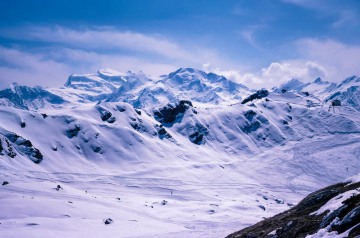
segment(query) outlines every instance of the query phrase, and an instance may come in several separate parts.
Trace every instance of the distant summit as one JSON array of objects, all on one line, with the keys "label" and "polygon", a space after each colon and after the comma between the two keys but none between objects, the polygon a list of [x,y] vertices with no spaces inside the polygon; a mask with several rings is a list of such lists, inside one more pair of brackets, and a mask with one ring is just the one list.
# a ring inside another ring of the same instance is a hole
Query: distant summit
[{"label": "distant summit", "polygon": [[26,110],[33,109],[37,109],[45,107],[50,104],[54,105],[58,105],[67,102],[63,98],[57,95],[51,93],[43,88],[39,86],[33,87],[21,86],[16,83],[12,83],[9,89],[5,89],[0,91],[0,105],[4,105]]},{"label": "distant summit", "polygon": [[[1,104],[15,107],[23,109],[36,109],[44,107],[48,105],[56,106],[65,102],[82,103],[96,103],[100,101],[113,102],[124,102],[129,103],[137,108],[157,107],[164,106],[169,103],[177,103],[182,100],[187,100],[197,103],[215,105],[219,105],[223,104],[228,105],[239,103],[257,91],[253,89],[250,89],[244,85],[233,81],[223,76],[210,72],[208,73],[195,68],[180,68],[175,71],[156,78],[147,75],[142,72],[134,73],[130,71],[124,73],[108,68],[98,70],[95,74],[71,74],[63,87],[44,89],[40,87],[31,88],[26,86],[21,86],[14,84],[8,89],[1,91],[0,96]],[[337,84],[317,78],[312,82],[305,83],[297,79],[292,79],[276,88],[272,88],[274,93],[296,92],[305,95],[309,96],[318,103],[325,103],[331,100],[338,99],[342,101],[345,105],[349,105],[360,111],[359,92],[360,79],[356,76],[352,76]]]}]

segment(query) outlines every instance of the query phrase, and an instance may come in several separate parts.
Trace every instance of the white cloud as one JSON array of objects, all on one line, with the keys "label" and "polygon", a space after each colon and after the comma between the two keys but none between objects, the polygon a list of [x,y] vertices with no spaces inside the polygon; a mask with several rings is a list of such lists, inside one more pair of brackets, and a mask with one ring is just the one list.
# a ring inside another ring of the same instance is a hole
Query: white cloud
[{"label": "white cloud", "polygon": [[0,62],[2,62],[2,66],[0,66],[0,87],[7,87],[10,83],[15,82],[33,86],[36,85],[49,86],[54,85],[58,85],[62,84],[67,77],[71,71],[70,67],[65,64],[49,59],[45,56],[40,54],[34,54],[23,52],[19,50],[15,49],[11,49],[0,46]]},{"label": "white cloud", "polygon": [[333,81],[337,81],[342,80],[346,77],[356,74],[358,75],[360,74],[360,70],[358,62],[360,62],[360,45],[346,45],[337,41],[329,40],[303,39],[296,42],[296,46],[301,54],[302,58],[307,58],[315,62],[320,62],[323,67],[327,69],[328,75],[328,80]]},{"label": "white cloud", "polygon": [[[97,27],[82,29],[75,29],[58,26],[52,27],[48,27],[28,26],[28,27],[0,29],[0,36],[13,40],[15,39],[27,42],[41,43],[36,46],[37,54],[30,53],[28,48],[13,50],[23,54],[21,57],[9,57],[5,60],[4,56],[0,55],[0,60],[5,61],[6,74],[15,81],[25,81],[19,78],[20,72],[9,75],[14,70],[9,70],[9,65],[13,67],[12,63],[24,64],[18,71],[23,71],[21,75],[25,75],[31,71],[34,75],[36,70],[41,77],[40,71],[34,69],[41,67],[40,62],[54,63],[67,69],[62,72],[54,70],[63,76],[69,72],[76,73],[91,73],[102,67],[111,67],[118,70],[127,71],[127,70],[136,71],[140,70],[153,75],[163,74],[181,67],[201,67],[204,62],[209,61],[219,66],[232,65],[212,49],[208,49],[198,45],[187,45],[176,42],[159,35],[151,34],[153,35],[127,31],[120,31],[110,27]],[[21,60],[22,56],[30,57],[30,60]],[[54,82],[54,80],[48,77],[49,81]],[[30,48],[33,52],[35,48]],[[0,78],[5,78],[4,74]]]},{"label": "white cloud", "polygon": [[318,77],[326,78],[327,72],[324,67],[313,62],[309,61],[304,62],[298,61],[288,61],[286,62],[275,62],[270,64],[269,67],[262,69],[262,77],[268,84],[273,85],[278,85],[287,81],[294,78],[299,79],[304,82],[314,81],[313,80]]},{"label": "white cloud", "polygon": [[271,88],[277,86],[290,80],[294,78],[298,79],[304,82],[308,82],[312,81],[318,77],[326,78],[327,72],[325,68],[320,65],[310,61],[286,61],[284,62],[275,62],[271,63],[268,67],[260,69],[260,72],[246,73],[241,73],[237,70],[222,70],[218,68],[211,68],[210,66],[208,71],[211,71],[224,76],[236,82],[241,83],[251,88]]},{"label": "white cloud", "polygon": [[180,67],[201,67],[203,63],[209,60],[218,66],[229,65],[229,62],[223,60],[215,50],[193,45],[189,46],[181,45],[158,35],[149,35],[133,32],[122,32],[109,27],[100,27],[76,30],[59,26],[53,27],[36,27],[32,26],[13,29],[0,29],[0,37],[40,43],[36,48],[24,48],[11,48],[1,47],[0,58],[2,65],[0,69],[0,87],[3,87],[14,81],[28,85],[58,86],[64,83],[70,73],[92,73],[101,68],[113,68],[120,71],[141,71],[156,76],[173,71]]},{"label": "white cloud", "polygon": [[21,39],[37,41],[48,43],[56,43],[61,44],[67,47],[74,47],[82,49],[93,50],[131,51],[143,53],[154,54],[171,59],[183,60],[193,57],[193,52],[186,50],[173,41],[168,40],[161,36],[155,36],[147,35],[135,32],[125,31],[120,31],[107,27],[108,28],[84,29],[78,30],[57,26],[54,27],[29,27],[21,29],[11,30],[1,29],[0,34],[3,36],[17,39]]},{"label": "white cloud", "polygon": [[33,32],[10,32],[0,29],[0,35],[11,38],[39,41],[43,42],[42,46],[38,47],[36,54],[26,49],[0,47],[0,88],[5,86],[14,81],[29,85],[59,86],[65,82],[69,74],[76,73],[93,73],[100,68],[111,68],[121,71],[131,70],[136,72],[141,70],[146,73],[155,76],[173,71],[180,67],[201,67],[206,71],[211,71],[224,76],[253,88],[269,87],[276,86],[293,78],[299,79],[305,82],[311,81],[318,77],[333,81],[339,81],[353,74],[360,74],[360,69],[357,64],[360,60],[360,46],[350,46],[331,40],[303,39],[297,41],[290,46],[298,53],[298,58],[269,63],[267,67],[249,72],[244,72],[241,66],[226,60],[213,50],[195,46],[187,47],[174,42],[156,37],[138,33],[120,32],[110,28],[97,28],[93,30],[75,30],[61,27],[47,28],[32,27]]},{"label": "white cloud", "polygon": [[168,72],[174,71],[177,68],[170,64],[151,62],[134,57],[118,55],[109,55],[79,50],[67,49],[60,49],[36,54],[10,48],[0,47],[0,62],[4,62],[0,68],[0,88],[6,87],[13,82],[17,82],[21,84],[32,86],[39,85],[47,87],[64,85],[69,75],[75,73],[94,73],[101,68],[113,68],[125,72],[129,70],[136,72],[141,70],[148,74],[156,76]]}]

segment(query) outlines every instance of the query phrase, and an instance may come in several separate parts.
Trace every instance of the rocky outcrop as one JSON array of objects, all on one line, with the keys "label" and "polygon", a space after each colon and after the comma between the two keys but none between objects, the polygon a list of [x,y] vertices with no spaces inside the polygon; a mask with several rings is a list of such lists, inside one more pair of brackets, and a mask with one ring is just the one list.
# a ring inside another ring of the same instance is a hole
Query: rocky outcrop
[{"label": "rocky outcrop", "polygon": [[79,125],[75,125],[75,127],[67,130],[66,133],[67,137],[70,139],[77,136],[79,132],[81,129],[81,127]]},{"label": "rocky outcrop", "polygon": [[173,123],[181,121],[182,117],[186,110],[190,107],[192,107],[192,103],[190,101],[182,100],[177,104],[175,105],[169,104],[166,106],[155,111],[154,112],[154,116],[156,120],[164,125],[167,125],[171,126]]},{"label": "rocky outcrop", "polygon": [[158,135],[160,139],[165,139],[163,138],[169,139],[173,137],[166,131],[166,129],[161,125],[155,125],[155,129],[157,130]]},{"label": "rocky outcrop", "polygon": [[208,130],[204,125],[197,123],[196,124],[194,128],[193,127],[193,131],[189,136],[189,138],[191,142],[198,145],[206,143],[205,142],[205,136],[208,135],[209,131]]},{"label": "rocky outcrop", "polygon": [[[36,148],[32,145],[31,141],[24,138],[12,132],[8,132],[4,134],[0,134],[0,154],[4,155],[3,154],[2,151],[5,151],[7,155],[11,158],[15,158],[18,154],[24,155],[34,162],[34,163],[38,164],[43,160],[43,156],[41,152]],[[6,148],[3,147],[1,141],[4,141],[6,145]],[[19,152],[17,153],[15,151]]]},{"label": "rocky outcrop", "polygon": [[246,98],[240,103],[245,104],[248,102],[255,100],[255,99],[259,99],[267,97],[269,94],[269,92],[265,89],[261,89],[260,91],[259,89],[256,93],[252,94]]},{"label": "rocky outcrop", "polygon": [[[287,211],[264,220],[252,226],[234,233],[226,237],[227,238],[294,238],[302,238],[317,233],[320,229],[324,229],[324,232],[336,232],[342,235],[338,236],[352,238],[359,237],[360,233],[360,193],[360,182],[350,184],[346,183],[342,183],[331,186],[325,188],[310,194],[305,198],[296,206]],[[353,195],[343,200],[340,207],[331,212],[325,211],[320,214],[317,211],[332,199],[338,200],[344,198],[344,193],[350,191]]]},{"label": "rocky outcrop", "polygon": [[97,107],[96,107],[100,114],[101,120],[104,121],[108,122],[109,123],[113,123],[117,120],[116,119],[109,110],[105,108],[98,105]]}]

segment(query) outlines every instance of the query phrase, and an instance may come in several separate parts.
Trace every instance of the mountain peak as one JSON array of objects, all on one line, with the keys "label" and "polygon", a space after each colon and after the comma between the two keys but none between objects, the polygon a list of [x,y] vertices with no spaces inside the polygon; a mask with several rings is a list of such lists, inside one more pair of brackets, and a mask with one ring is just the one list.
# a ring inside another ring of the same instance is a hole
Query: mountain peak
[{"label": "mountain peak", "polygon": [[280,91],[283,90],[288,90],[286,91],[293,90],[297,90],[305,85],[304,83],[297,79],[293,79],[295,78],[292,79],[287,82],[283,84],[279,87]]},{"label": "mountain peak", "polygon": [[315,83],[319,84],[323,82],[321,78],[319,77],[317,78],[312,82]]}]

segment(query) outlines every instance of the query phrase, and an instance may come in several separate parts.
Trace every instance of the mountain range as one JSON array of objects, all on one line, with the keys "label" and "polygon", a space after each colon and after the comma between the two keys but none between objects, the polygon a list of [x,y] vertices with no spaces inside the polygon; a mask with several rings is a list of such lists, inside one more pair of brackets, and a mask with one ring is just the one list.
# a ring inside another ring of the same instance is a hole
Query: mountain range
[{"label": "mountain range", "polygon": [[[306,195],[331,184],[342,182],[360,173],[360,77],[352,76],[338,83],[328,82],[318,78],[308,84],[294,79],[271,90],[250,88],[219,75],[191,68],[181,68],[173,72],[154,78],[142,73],[122,73],[109,69],[102,69],[95,74],[71,75],[62,87],[47,88],[22,86],[15,83],[0,92],[0,180],[4,185],[0,187],[0,230],[3,237],[61,237],[221,237],[295,207]],[[343,237],[343,233],[329,229],[322,231],[335,237]],[[332,100],[341,100],[341,106],[329,109]]]}]

